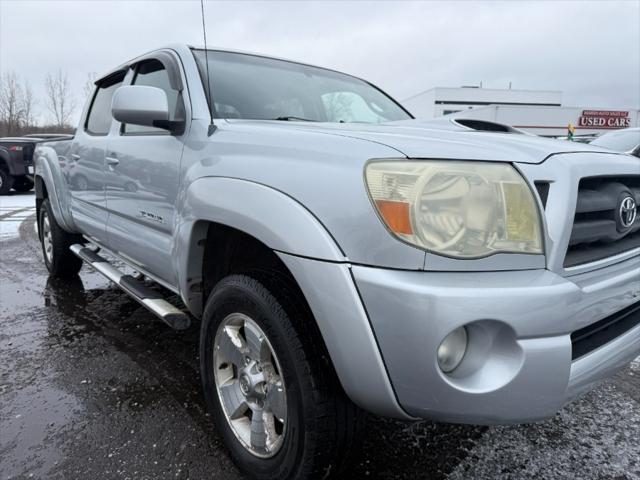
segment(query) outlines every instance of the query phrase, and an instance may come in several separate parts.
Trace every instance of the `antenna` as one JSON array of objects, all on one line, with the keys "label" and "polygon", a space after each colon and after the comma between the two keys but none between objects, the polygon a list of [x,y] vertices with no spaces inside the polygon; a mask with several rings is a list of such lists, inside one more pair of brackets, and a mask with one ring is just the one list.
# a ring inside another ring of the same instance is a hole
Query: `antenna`
[{"label": "antenna", "polygon": [[208,136],[211,136],[214,132],[216,128],[213,117],[213,108],[211,96],[211,87],[209,66],[208,59],[207,39],[206,34],[206,30],[204,8],[204,0],[200,0],[201,6],[202,25],[203,31],[204,42],[205,56],[205,63],[207,79],[207,85],[206,92],[208,104],[209,109],[211,118],[210,119],[210,124],[208,130]]}]

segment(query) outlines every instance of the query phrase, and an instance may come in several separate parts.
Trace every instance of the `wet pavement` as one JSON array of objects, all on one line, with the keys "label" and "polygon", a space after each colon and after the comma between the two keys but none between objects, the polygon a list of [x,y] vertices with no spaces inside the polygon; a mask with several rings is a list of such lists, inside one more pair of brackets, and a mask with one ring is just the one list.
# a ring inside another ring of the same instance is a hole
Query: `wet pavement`
[{"label": "wet pavement", "polygon": [[[85,265],[77,281],[63,282],[48,280],[34,229],[35,218],[27,208],[33,196],[0,197],[0,263],[0,479],[29,478],[56,479],[171,479],[240,479],[205,411],[198,374],[198,323],[185,332],[174,332]],[[538,424],[492,428],[429,423],[410,424],[384,419],[369,419],[360,459],[355,461],[349,478],[640,478],[640,360],[585,397],[561,410],[552,420]]]}]

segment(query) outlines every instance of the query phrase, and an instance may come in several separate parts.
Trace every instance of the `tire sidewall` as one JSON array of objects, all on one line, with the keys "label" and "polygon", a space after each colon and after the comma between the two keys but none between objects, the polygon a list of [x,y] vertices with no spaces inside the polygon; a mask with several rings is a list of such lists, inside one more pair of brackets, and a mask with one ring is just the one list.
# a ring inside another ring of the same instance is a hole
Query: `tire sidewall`
[{"label": "tire sidewall", "polygon": [[[220,432],[231,455],[238,465],[249,475],[256,478],[293,478],[295,469],[301,462],[305,446],[305,399],[299,386],[304,380],[303,372],[299,371],[300,365],[287,337],[286,329],[292,327],[282,324],[289,321],[283,310],[278,311],[258,293],[240,280],[249,280],[248,277],[231,277],[218,285],[211,295],[204,313],[201,332],[200,356],[202,379],[205,397],[218,431]],[[272,457],[264,459],[252,455],[237,439],[226,419],[216,389],[213,368],[213,357],[214,339],[219,325],[229,314],[234,312],[243,313],[257,323],[267,336],[278,358],[285,384],[287,403],[287,421],[285,439],[279,451]]]},{"label": "tire sidewall", "polygon": [[[45,264],[50,275],[61,278],[75,278],[82,267],[82,260],[70,251],[70,246],[76,243],[83,243],[82,237],[78,234],[71,234],[62,229],[58,223],[53,212],[49,199],[47,197],[43,202],[40,208],[38,220],[38,224],[39,236]],[[52,250],[51,261],[48,260],[45,251],[43,237],[44,234],[42,226],[45,213],[47,215],[51,231],[52,245]]]},{"label": "tire sidewall", "polygon": [[52,254],[52,262],[49,261],[45,250],[44,241],[44,237],[43,222],[46,214],[49,220],[49,227],[52,231],[52,237],[55,242],[55,236],[53,231],[52,216],[50,205],[48,200],[44,200],[41,207],[39,216],[38,221],[38,230],[42,253],[45,264],[49,272],[52,272],[54,268],[55,256],[55,249],[53,249]]}]

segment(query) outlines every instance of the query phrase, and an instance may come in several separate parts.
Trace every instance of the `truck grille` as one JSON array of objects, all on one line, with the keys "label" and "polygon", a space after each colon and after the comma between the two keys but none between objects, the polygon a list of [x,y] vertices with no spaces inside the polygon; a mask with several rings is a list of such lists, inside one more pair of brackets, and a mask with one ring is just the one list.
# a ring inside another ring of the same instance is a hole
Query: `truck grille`
[{"label": "truck grille", "polygon": [[[640,221],[638,209],[640,202],[640,175],[628,175],[624,176],[606,176],[585,178],[580,181],[574,221],[568,249],[564,261],[565,268],[592,262],[616,255],[632,249],[640,247]],[[633,202],[627,201],[623,207],[623,201],[629,197],[633,198]],[[634,215],[636,220],[630,225],[626,225]],[[635,206],[635,211],[629,212],[629,205]]]}]

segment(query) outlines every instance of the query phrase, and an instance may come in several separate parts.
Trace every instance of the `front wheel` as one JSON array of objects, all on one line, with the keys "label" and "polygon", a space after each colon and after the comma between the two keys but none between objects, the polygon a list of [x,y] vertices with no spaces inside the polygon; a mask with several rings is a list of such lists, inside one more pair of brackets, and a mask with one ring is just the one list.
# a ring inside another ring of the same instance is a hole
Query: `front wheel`
[{"label": "front wheel", "polygon": [[39,233],[45,264],[49,272],[53,277],[64,278],[76,277],[82,266],[82,260],[73,254],[70,250],[70,246],[77,243],[82,243],[83,239],[80,235],[68,233],[60,227],[55,218],[50,204],[49,199],[45,199],[41,206],[38,219]]},{"label": "front wheel", "polygon": [[254,278],[242,275],[232,275],[219,282],[208,299],[201,328],[200,359],[203,384],[207,405],[233,459],[242,471],[251,478],[264,479],[325,478],[330,474],[339,474],[350,452],[357,444],[356,438],[361,424],[361,413],[342,391],[326,353],[322,340],[308,322],[314,321],[298,298],[291,296],[291,289],[269,287]]}]

